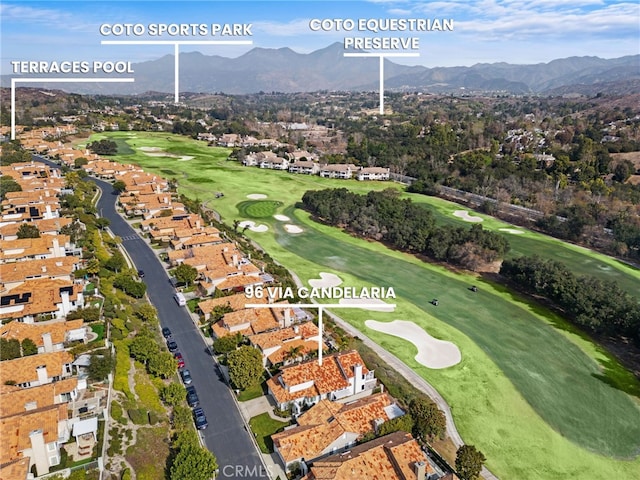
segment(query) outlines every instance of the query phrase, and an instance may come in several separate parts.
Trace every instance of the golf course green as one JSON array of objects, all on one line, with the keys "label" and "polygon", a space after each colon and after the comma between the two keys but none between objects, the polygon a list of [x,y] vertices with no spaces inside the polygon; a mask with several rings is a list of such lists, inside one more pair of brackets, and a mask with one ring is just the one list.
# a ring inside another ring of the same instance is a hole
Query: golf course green
[{"label": "golf course green", "polygon": [[[164,133],[117,132],[92,136],[90,140],[117,138],[123,152],[114,158],[178,180],[180,193],[198,199],[219,212],[226,223],[258,218],[269,228],[264,232],[245,232],[275,258],[306,282],[324,272],[336,273],[346,285],[393,286],[398,296],[394,313],[349,309],[335,312],[407,363],[438,389],[451,406],[456,424],[466,442],[477,446],[487,457],[487,465],[500,479],[640,479],[640,382],[610,355],[551,312],[494,283],[471,274],[454,272],[371,242],[357,239],[334,228],[314,223],[306,213],[293,208],[306,190],[343,187],[362,193],[372,189],[401,188],[394,183],[333,180],[248,167],[226,160],[229,150],[207,147],[205,143]],[[615,280],[632,294],[640,290],[640,272],[623,263],[588,250],[472,212],[483,219],[483,228],[503,231],[511,243],[511,256],[534,253],[563,262],[573,271]],[[463,353],[461,363],[442,370],[427,369],[415,361],[416,347],[408,341],[365,328],[367,319],[382,321],[409,320],[424,328],[432,336],[455,343]],[[464,220],[452,214],[466,208],[431,196],[407,195],[433,212],[439,222],[464,224]],[[285,215],[303,231],[292,236],[273,215]],[[474,283],[480,290],[474,294],[467,288]],[[437,308],[428,302],[433,298],[440,299]],[[140,147],[153,147],[154,156]],[[223,192],[225,197],[215,198],[215,192]]]}]

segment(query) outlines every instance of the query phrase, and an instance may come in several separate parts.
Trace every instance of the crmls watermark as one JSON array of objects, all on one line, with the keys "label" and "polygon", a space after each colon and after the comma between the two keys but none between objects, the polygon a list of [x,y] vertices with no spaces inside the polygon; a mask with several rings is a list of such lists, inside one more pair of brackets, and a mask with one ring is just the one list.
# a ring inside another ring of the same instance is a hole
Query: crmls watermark
[{"label": "crmls watermark", "polygon": [[327,287],[315,288],[300,287],[296,289],[289,287],[284,288],[279,286],[265,287],[259,285],[255,286],[247,286],[244,292],[247,299],[275,298],[284,300],[293,299],[297,297],[303,299],[372,299],[376,300],[393,299],[397,298],[393,287],[363,287],[359,288],[353,287]]},{"label": "crmls watermark", "polygon": [[250,466],[246,465],[225,465],[220,472],[224,478],[236,478],[240,479],[253,478],[265,478],[269,479],[275,477],[276,472],[274,467],[270,465],[262,466],[264,465],[254,465]]}]

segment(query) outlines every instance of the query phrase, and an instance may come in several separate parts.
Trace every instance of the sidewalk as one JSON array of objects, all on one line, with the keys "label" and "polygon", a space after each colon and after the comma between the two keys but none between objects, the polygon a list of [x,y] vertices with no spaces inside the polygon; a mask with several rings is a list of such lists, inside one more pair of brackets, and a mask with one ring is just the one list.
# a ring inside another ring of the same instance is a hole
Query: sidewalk
[{"label": "sidewalk", "polygon": [[[240,412],[244,419],[247,425],[252,417],[267,412],[270,417],[278,421],[284,421],[285,419],[276,416],[273,412],[273,407],[269,402],[268,398],[264,395],[263,396],[244,402],[237,402]],[[287,477],[285,472],[275,453],[267,454],[260,452],[268,471],[273,479],[280,477],[280,479],[285,480]]]}]

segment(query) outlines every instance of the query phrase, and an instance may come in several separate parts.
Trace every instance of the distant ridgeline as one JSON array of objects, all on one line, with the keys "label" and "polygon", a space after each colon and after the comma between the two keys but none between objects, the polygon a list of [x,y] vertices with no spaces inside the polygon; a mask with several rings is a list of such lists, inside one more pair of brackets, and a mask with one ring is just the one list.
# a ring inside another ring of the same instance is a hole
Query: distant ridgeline
[{"label": "distant ridgeline", "polygon": [[482,266],[502,258],[509,250],[509,244],[504,235],[485,230],[477,223],[470,228],[447,226],[436,226],[434,217],[429,210],[415,204],[409,199],[401,199],[397,190],[372,191],[365,195],[354,194],[345,188],[306,192],[302,199],[303,208],[330,225],[340,227],[360,236],[385,242],[400,250],[428,255],[436,260],[458,265],[471,270],[477,270]]}]

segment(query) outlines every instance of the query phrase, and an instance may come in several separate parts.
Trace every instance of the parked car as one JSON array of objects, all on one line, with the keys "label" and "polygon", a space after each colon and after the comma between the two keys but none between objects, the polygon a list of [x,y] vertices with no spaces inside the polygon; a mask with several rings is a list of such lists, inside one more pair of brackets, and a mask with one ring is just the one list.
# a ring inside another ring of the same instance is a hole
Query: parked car
[{"label": "parked car", "polygon": [[199,404],[199,399],[196,390],[194,386],[189,386],[186,388],[187,394],[187,400],[189,407],[193,408],[198,406]]},{"label": "parked car", "polygon": [[196,426],[198,430],[206,429],[208,426],[208,422],[206,418],[206,416],[202,408],[195,408],[193,411]]},{"label": "parked car", "polygon": [[189,385],[192,383],[192,379],[190,373],[188,369],[184,369],[180,371],[180,372],[182,379],[182,380],[185,385]]},{"label": "parked car", "polygon": [[143,270],[139,269],[138,271],[137,269],[137,273],[139,278],[144,278],[145,274]]},{"label": "parked car", "polygon": [[185,367],[185,363],[182,355],[180,352],[176,352],[174,355],[174,356],[177,361],[178,368],[183,368]]},{"label": "parked car", "polygon": [[175,352],[178,350],[178,346],[176,342],[172,340],[169,339],[167,343],[167,347],[171,353]]},{"label": "parked car", "polygon": [[165,339],[166,339],[172,335],[171,331],[168,327],[164,327],[163,329],[162,327],[162,333]]}]

